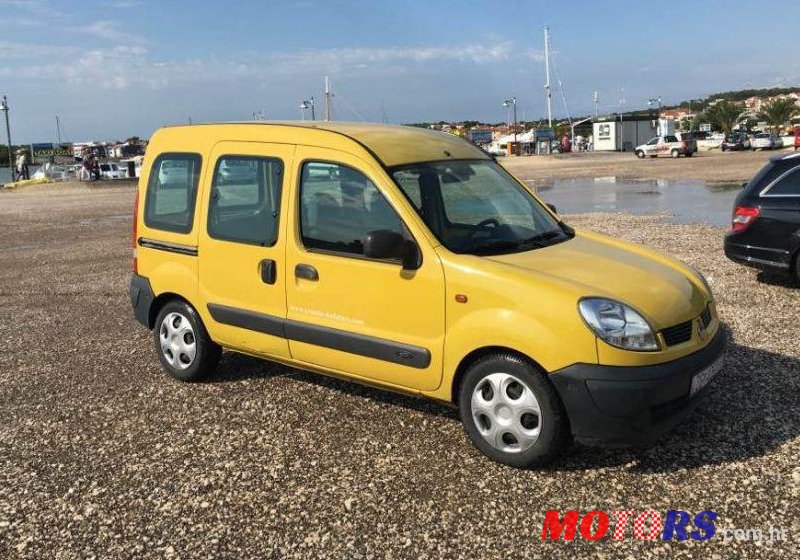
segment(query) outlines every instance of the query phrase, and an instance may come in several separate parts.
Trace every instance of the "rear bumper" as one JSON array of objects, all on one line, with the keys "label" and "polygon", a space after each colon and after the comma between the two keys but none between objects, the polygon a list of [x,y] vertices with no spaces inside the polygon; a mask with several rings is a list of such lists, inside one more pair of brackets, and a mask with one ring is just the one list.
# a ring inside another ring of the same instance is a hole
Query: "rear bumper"
[{"label": "rear bumper", "polygon": [[674,361],[650,366],[630,367],[576,364],[555,372],[550,376],[564,404],[570,421],[572,433],[576,440],[589,444],[630,445],[651,441],[671,429],[689,414],[705,392],[705,387],[693,395],[689,395],[693,377],[712,364],[723,355],[727,340],[725,332],[720,327],[711,342],[699,351]]},{"label": "rear bumper", "polygon": [[136,319],[143,325],[149,329],[153,327],[150,322],[150,310],[155,297],[148,278],[136,274],[132,274],[129,287],[129,295]]},{"label": "rear bumper", "polygon": [[785,250],[754,246],[738,242],[732,239],[730,235],[725,238],[724,245],[725,255],[731,260],[737,263],[760,269],[769,269],[786,271],[790,268],[791,256],[789,252]]}]

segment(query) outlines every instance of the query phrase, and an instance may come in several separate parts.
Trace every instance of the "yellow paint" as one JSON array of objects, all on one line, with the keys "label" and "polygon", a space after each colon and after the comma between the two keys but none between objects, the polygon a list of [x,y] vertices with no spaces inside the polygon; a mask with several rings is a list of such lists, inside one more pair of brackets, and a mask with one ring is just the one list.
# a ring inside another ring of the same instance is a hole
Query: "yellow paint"
[{"label": "yellow paint", "polygon": [[[455,254],[441,246],[385,171],[384,166],[451,158],[488,159],[484,153],[453,135],[408,127],[338,123],[246,123],[173,127],[159,130],[152,139],[142,171],[138,217],[138,236],[198,248],[197,258],[138,246],[139,273],[149,278],[156,295],[175,293],[189,301],[198,311],[212,337],[228,348],[329,374],[449,401],[457,368],[470,353],[488,347],[502,347],[527,355],[549,373],[578,362],[625,366],[659,364],[687,355],[705,346],[720,326],[715,314],[703,340],[696,333],[690,342],[653,352],[635,352],[616,349],[597,339],[580,317],[576,307],[582,296],[610,297],[636,308],[657,331],[697,317],[711,298],[701,282],[681,263],[642,247],[586,231],[578,231],[574,239],[534,251],[489,257]],[[380,189],[419,245],[424,261],[419,271],[403,271],[401,265],[306,250],[299,234],[299,169],[305,160],[331,161],[358,169]],[[252,155],[282,158],[284,171],[278,239],[273,247],[250,246],[212,239],[207,233],[208,196],[216,160],[223,155]],[[428,368],[418,369],[216,323],[206,309],[209,302],[428,348],[432,358]],[[143,219],[144,198],[152,159],[164,152],[200,153],[203,162],[192,231],[183,235],[146,228]],[[277,282],[269,286],[260,281],[258,263],[266,258],[277,261]],[[319,271],[319,282],[294,278],[296,264],[311,264]],[[456,293],[468,296],[467,303],[455,302]]]}]

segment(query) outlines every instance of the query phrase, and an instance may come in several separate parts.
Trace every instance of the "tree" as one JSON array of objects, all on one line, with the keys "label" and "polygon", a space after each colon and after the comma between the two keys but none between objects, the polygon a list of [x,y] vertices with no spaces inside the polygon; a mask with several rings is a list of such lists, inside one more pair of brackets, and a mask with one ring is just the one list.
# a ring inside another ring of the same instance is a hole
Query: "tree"
[{"label": "tree", "polygon": [[140,138],[137,136],[132,136],[126,140],[127,143],[132,144],[140,144],[141,142]]},{"label": "tree", "polygon": [[706,119],[711,123],[713,127],[721,131],[726,134],[730,133],[734,127],[739,121],[742,115],[743,110],[741,105],[737,103],[733,103],[724,100],[714,104],[706,109],[705,114]]},{"label": "tree", "polygon": [[795,100],[791,98],[775,99],[758,114],[758,118],[768,122],[773,128],[777,128],[785,124],[794,116],[798,113],[798,107]]}]

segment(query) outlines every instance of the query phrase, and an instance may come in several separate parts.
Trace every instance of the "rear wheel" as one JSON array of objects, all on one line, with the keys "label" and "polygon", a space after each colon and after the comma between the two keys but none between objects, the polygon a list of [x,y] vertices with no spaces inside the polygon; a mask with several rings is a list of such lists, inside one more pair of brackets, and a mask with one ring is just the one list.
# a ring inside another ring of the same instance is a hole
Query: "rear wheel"
[{"label": "rear wheel", "polygon": [[221,347],[211,340],[200,318],[192,307],[183,301],[176,300],[168,303],[161,309],[156,319],[153,331],[155,348],[162,365],[171,376],[183,381],[196,381],[213,372],[217,365],[221,356]]},{"label": "rear wheel", "polygon": [[693,152],[688,152],[687,154],[686,152],[686,157],[691,157],[693,156]]},{"label": "rear wheel", "polygon": [[520,468],[546,465],[566,448],[570,441],[568,423],[561,401],[554,389],[543,373],[523,359],[512,354],[494,354],[481,359],[472,365],[465,374],[459,394],[459,412],[467,434],[480,451],[495,461]]},{"label": "rear wheel", "polygon": [[674,158],[678,158],[680,154],[679,150],[675,149],[674,148],[671,152],[671,157]]}]

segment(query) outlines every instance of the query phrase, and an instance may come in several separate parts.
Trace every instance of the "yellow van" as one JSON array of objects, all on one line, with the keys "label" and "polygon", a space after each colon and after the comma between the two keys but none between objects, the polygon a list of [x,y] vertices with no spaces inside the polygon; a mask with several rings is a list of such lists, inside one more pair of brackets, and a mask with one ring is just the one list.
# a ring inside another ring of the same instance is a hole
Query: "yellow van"
[{"label": "yellow van", "polygon": [[664,432],[689,411],[704,387],[720,368],[725,341],[709,286],[698,272],[672,259],[639,246],[573,228],[480,149],[455,136],[413,127],[325,122],[253,123],[167,127],[154,133],[139,184],[134,223],[134,269],[129,292],[137,320],[153,331],[156,352],[165,369],[176,378],[192,382],[214,371],[223,348],[314,371],[456,404],[470,439],[493,460],[520,467],[545,464],[573,439],[608,444],[641,442]]}]

